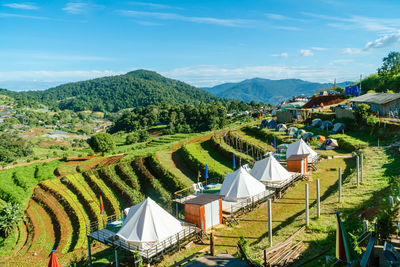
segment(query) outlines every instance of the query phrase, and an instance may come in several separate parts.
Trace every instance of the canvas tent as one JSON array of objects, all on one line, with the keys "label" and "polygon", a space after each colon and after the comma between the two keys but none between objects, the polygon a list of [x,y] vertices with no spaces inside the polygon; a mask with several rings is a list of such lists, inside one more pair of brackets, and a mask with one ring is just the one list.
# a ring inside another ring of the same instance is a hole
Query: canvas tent
[{"label": "canvas tent", "polygon": [[328,138],[330,139],[326,139],[322,145],[322,149],[323,148],[327,150],[332,149],[337,149],[339,147],[338,143],[336,139],[334,139]]},{"label": "canvas tent", "polygon": [[266,124],[266,127],[270,129],[272,129],[276,128],[277,124],[277,122],[273,119],[269,119]]},{"label": "canvas tent", "polygon": [[294,127],[290,127],[288,130],[288,135],[290,135],[291,136],[296,134],[298,130],[298,128]]},{"label": "canvas tent", "polygon": [[136,245],[141,248],[148,247],[156,243],[164,240],[178,233],[183,230],[181,222],[175,218],[156,203],[149,197],[146,200],[130,208],[127,216],[121,228],[116,235],[119,238],[129,243]]},{"label": "canvas tent", "polygon": [[322,120],[318,118],[313,120],[312,119],[312,123],[311,126],[314,127],[320,127],[322,124]]},{"label": "canvas tent", "polygon": [[318,155],[315,151],[311,149],[311,147],[306,144],[302,139],[299,140],[291,144],[290,143],[286,152],[286,159],[293,155],[308,154],[308,161],[312,163],[312,159],[316,157]]},{"label": "canvas tent", "polygon": [[272,181],[272,182],[277,181],[283,181],[288,179],[292,176],[291,175],[275,158],[271,153],[269,156],[259,161],[255,162],[254,166],[251,172],[251,175],[261,182]]},{"label": "canvas tent", "polygon": [[328,121],[323,121],[321,126],[320,129],[323,130],[329,130],[333,128],[333,124],[332,122],[327,120]]},{"label": "canvas tent", "polygon": [[286,153],[288,146],[288,144],[281,144],[277,146],[277,152],[280,153]]},{"label": "canvas tent", "polygon": [[336,133],[345,129],[345,124],[343,123],[335,123],[332,130],[333,133]]},{"label": "canvas tent", "polygon": [[284,124],[278,124],[276,128],[277,131],[285,131],[287,128],[288,127]]},{"label": "canvas tent", "polygon": [[307,142],[311,141],[314,135],[312,132],[308,132],[304,133],[301,137],[301,139],[305,141],[306,142]]},{"label": "canvas tent", "polygon": [[221,187],[219,194],[224,196],[224,200],[232,201],[236,201],[257,195],[265,191],[266,189],[264,185],[256,179],[250,174],[241,166],[239,169],[231,173],[226,174],[225,178]]}]

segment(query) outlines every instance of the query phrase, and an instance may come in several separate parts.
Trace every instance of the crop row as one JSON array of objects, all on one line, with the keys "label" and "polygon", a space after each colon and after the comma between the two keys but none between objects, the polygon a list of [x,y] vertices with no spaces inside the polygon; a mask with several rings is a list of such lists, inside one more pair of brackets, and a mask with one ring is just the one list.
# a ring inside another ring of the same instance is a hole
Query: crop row
[{"label": "crop row", "polygon": [[128,163],[122,163],[115,166],[115,170],[117,174],[126,184],[134,189],[139,192],[141,192],[141,187],[137,176],[133,171],[131,165]]},{"label": "crop row", "polygon": [[166,205],[166,207],[170,207],[172,202],[172,198],[170,193],[164,188],[160,181],[156,179],[153,175],[147,168],[145,164],[144,158],[136,158],[132,166],[137,174],[141,181],[142,186],[145,191],[146,195],[151,197]]},{"label": "crop row", "polygon": [[149,168],[162,183],[165,189],[169,191],[170,192],[174,192],[184,188],[186,186],[172,174],[165,168],[160,164],[155,155],[152,156],[147,158],[146,161]]},{"label": "crop row", "polygon": [[184,145],[177,151],[181,156],[181,158],[185,160],[189,166],[191,166],[196,170],[204,173],[206,165],[207,163],[208,167],[208,174],[210,178],[214,178],[221,182],[224,178],[225,174],[226,174],[232,171],[232,169],[215,161],[215,159],[210,156],[207,151],[204,151],[199,143],[193,143],[191,144]]},{"label": "crop row", "polygon": [[78,175],[68,175],[68,176],[61,178],[61,182],[71,190],[76,195],[80,202],[83,206],[91,221],[96,220],[99,222],[101,221],[100,205],[97,199],[94,195],[93,190],[91,194],[90,189],[85,182],[85,184],[81,183]]},{"label": "crop row", "polygon": [[114,169],[110,166],[99,168],[98,173],[105,182],[109,187],[113,188],[114,192],[117,193],[123,203],[123,205],[125,208],[136,204],[142,201],[144,197],[140,193],[129,186],[116,174]]},{"label": "crop row", "polygon": [[74,248],[82,248],[85,246],[86,236],[86,226],[89,221],[88,215],[84,212],[84,209],[75,195],[58,180],[47,180],[38,185],[44,190],[52,194],[59,202],[64,208],[70,218],[73,229],[73,240],[70,251]]},{"label": "crop row", "polygon": [[104,181],[100,179],[90,171],[91,172],[86,172],[82,173],[83,177],[84,177],[85,181],[93,191],[98,197],[102,194],[104,208],[107,215],[113,215],[120,212],[120,208],[119,203],[115,196],[108,186],[104,183]]},{"label": "crop row", "polygon": [[212,147],[216,150],[228,160],[232,160],[232,154],[233,156],[234,154],[237,159],[242,159],[243,164],[254,162],[254,160],[251,156],[236,150],[225,142],[224,138],[230,138],[228,137],[223,137],[222,135],[218,136],[214,135],[210,140],[210,143]]}]

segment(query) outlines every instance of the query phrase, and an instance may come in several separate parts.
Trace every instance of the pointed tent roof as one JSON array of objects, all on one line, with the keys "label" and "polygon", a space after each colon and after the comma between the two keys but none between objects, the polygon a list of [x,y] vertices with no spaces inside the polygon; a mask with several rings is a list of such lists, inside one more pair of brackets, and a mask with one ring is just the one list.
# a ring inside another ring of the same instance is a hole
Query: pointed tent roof
[{"label": "pointed tent roof", "polygon": [[223,195],[225,200],[231,200],[235,201],[239,199],[253,196],[265,191],[265,186],[250,174],[241,166],[239,169],[233,172],[226,175],[220,190],[220,195]]},{"label": "pointed tent roof", "polygon": [[257,180],[262,181],[282,181],[290,178],[291,174],[278,162],[272,154],[269,155],[269,156],[259,161],[255,162],[254,166],[251,172],[251,175],[255,177]]},{"label": "pointed tent roof", "polygon": [[133,243],[139,246],[143,243],[148,243],[161,241],[179,232],[183,229],[180,221],[175,218],[156,203],[149,196],[146,200],[136,205],[131,207],[123,225],[116,235],[127,242]]},{"label": "pointed tent roof", "polygon": [[303,139],[301,139],[297,141],[291,144],[290,143],[286,152],[286,158],[288,158],[292,155],[303,154],[309,154],[308,158],[309,160],[317,155],[317,154],[313,149],[312,151],[311,147],[306,144]]},{"label": "pointed tent roof", "polygon": [[51,253],[50,259],[48,265],[48,267],[60,267],[60,265],[58,261],[57,257],[54,250],[52,250]]}]

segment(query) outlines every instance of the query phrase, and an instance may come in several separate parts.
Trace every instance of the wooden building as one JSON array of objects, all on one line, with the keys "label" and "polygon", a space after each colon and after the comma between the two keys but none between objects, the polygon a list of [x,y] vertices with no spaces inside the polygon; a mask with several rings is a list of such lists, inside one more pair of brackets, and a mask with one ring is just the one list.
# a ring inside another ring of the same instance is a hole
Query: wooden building
[{"label": "wooden building", "polygon": [[202,194],[198,196],[185,202],[185,221],[194,224],[205,231],[210,228],[214,226],[222,223],[222,196],[213,194]]},{"label": "wooden building", "polygon": [[298,172],[302,174],[304,174],[308,172],[308,155],[310,154],[294,154],[287,158],[287,170],[291,172]]}]

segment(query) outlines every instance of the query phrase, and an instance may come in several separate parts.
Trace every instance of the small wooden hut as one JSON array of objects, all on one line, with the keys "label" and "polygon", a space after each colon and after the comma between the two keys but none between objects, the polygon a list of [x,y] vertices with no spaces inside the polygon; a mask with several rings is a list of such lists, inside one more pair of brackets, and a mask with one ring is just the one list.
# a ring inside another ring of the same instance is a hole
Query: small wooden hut
[{"label": "small wooden hut", "polygon": [[222,223],[222,197],[224,196],[213,194],[202,194],[198,196],[185,202],[185,221],[194,224],[205,231],[210,228],[214,226]]}]

